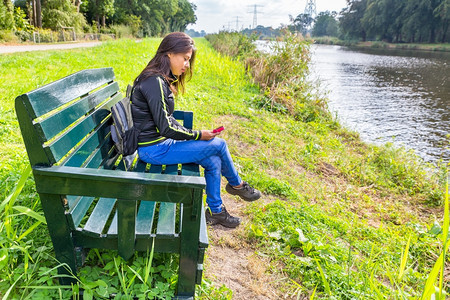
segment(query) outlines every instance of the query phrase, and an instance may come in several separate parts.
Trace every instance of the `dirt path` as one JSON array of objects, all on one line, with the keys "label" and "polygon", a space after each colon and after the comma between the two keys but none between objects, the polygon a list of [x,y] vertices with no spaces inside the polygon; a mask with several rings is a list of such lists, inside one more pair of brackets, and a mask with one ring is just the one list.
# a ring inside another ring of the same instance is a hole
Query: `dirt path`
[{"label": "dirt path", "polygon": [[269,299],[280,299],[276,286],[277,278],[268,271],[270,263],[267,258],[261,257],[245,240],[245,228],[248,221],[243,211],[248,204],[223,192],[222,196],[224,203],[231,215],[240,217],[242,221],[241,225],[235,229],[228,229],[219,225],[208,227],[208,231],[210,242],[206,257],[205,268],[205,277],[214,282],[217,288],[224,285],[233,292],[232,299],[254,299],[258,300]]},{"label": "dirt path", "polygon": [[101,44],[103,42],[82,42],[78,43],[50,44],[44,44],[22,45],[0,45],[0,54],[20,52],[34,51],[51,50],[56,50],[67,49],[87,47],[93,47]]}]

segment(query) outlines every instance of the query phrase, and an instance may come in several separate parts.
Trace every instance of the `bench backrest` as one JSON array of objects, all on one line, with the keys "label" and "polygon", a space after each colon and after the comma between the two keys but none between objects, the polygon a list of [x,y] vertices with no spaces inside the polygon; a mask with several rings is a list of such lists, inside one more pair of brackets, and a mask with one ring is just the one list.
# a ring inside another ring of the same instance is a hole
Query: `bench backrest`
[{"label": "bench backrest", "polygon": [[88,167],[97,168],[114,162],[117,155],[110,138],[109,130],[110,120],[110,107],[122,98],[112,68],[102,68],[81,71],[52,83],[20,96],[16,98],[16,111],[28,155],[32,166],[41,165],[50,166],[55,164],[78,167]]}]

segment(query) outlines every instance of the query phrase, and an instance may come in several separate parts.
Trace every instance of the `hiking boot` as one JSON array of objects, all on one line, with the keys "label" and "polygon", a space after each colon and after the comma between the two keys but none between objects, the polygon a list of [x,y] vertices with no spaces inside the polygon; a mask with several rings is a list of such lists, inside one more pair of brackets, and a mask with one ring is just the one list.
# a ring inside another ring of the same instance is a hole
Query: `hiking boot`
[{"label": "hiking boot", "polygon": [[252,187],[246,182],[244,180],[242,188],[235,188],[233,187],[228,183],[225,188],[228,193],[233,195],[237,195],[244,200],[249,202],[257,200],[261,197],[261,192],[256,189]]},{"label": "hiking boot", "polygon": [[229,214],[226,209],[225,206],[222,206],[222,211],[219,213],[212,213],[210,209],[206,209],[205,213],[206,219],[206,223],[209,225],[214,225],[219,224],[225,227],[232,228],[233,228],[237,227],[240,223],[240,218],[234,217]]}]

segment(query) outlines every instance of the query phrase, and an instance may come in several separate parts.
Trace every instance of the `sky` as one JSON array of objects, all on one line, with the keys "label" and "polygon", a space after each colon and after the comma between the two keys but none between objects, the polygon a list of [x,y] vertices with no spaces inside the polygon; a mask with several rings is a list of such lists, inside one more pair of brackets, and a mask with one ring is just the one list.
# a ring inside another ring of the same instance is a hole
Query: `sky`
[{"label": "sky", "polygon": [[[193,29],[197,31],[205,30],[208,33],[213,33],[225,29],[233,30],[253,27],[255,5],[257,5],[257,25],[270,26],[277,28],[282,24],[290,24],[289,15],[295,17],[299,14],[304,12],[307,0],[237,0],[190,0],[190,2],[195,4],[197,8],[195,12],[197,19],[196,24],[187,26],[187,29]],[[342,8],[346,7],[346,0],[316,0],[316,9],[317,13],[324,11],[335,11],[340,12]]]}]

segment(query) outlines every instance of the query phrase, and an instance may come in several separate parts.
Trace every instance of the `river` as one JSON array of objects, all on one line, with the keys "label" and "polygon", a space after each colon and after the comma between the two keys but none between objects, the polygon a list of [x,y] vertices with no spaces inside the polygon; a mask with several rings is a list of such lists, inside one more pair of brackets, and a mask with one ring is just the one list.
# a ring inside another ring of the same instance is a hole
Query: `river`
[{"label": "river", "polygon": [[312,55],[311,74],[313,78],[319,78],[322,90],[328,91],[329,109],[336,114],[341,124],[359,133],[363,141],[376,144],[390,142],[413,150],[426,161],[435,163],[441,159],[445,162],[450,161],[449,137],[450,129],[450,53],[386,50],[353,50],[342,46],[312,45]]}]

